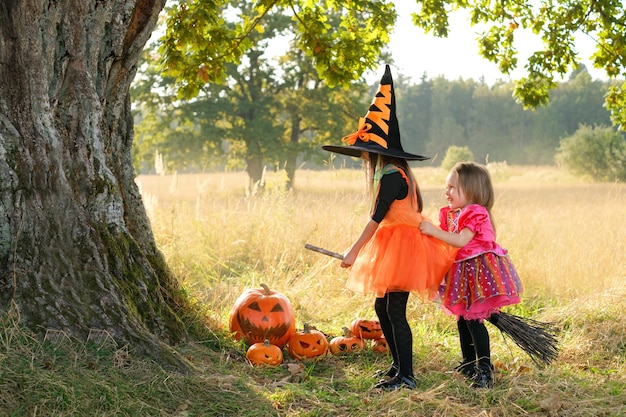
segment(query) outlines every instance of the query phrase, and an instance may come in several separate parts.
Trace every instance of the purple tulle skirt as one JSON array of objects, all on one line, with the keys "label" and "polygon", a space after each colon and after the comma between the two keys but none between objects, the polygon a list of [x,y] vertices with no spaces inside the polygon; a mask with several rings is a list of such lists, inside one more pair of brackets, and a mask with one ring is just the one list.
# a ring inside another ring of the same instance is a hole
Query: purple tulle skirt
[{"label": "purple tulle skirt", "polygon": [[439,289],[439,299],[443,308],[447,313],[470,320],[484,320],[494,313],[498,313],[501,307],[519,303],[521,294],[523,290],[520,279],[511,261],[507,255],[498,255],[492,252],[486,252],[474,257],[455,262],[452,267],[447,273]]}]

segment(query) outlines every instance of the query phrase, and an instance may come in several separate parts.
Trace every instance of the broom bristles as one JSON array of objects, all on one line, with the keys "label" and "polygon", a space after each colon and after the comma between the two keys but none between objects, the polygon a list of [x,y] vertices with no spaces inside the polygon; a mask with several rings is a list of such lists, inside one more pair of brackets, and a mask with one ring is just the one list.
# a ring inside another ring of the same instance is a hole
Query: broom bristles
[{"label": "broom bristles", "polygon": [[558,341],[555,335],[556,327],[551,323],[547,323],[528,318],[517,316],[501,312],[486,319],[490,322],[504,334],[510,338],[523,350],[529,355],[534,362],[538,364],[538,360],[548,365],[558,357]]}]

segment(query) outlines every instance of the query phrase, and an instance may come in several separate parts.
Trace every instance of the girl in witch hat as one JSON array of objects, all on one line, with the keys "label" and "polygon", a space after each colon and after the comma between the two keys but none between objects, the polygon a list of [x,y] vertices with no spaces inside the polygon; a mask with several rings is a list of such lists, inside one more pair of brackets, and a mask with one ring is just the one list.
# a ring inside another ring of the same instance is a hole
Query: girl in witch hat
[{"label": "girl in witch hat", "polygon": [[448,206],[441,208],[439,216],[440,228],[425,220],[421,223],[420,228],[423,233],[459,248],[454,265],[446,274],[439,292],[441,304],[446,311],[456,316],[463,360],[456,369],[472,381],[472,386],[480,388],[490,388],[493,384],[493,368],[490,358],[490,339],[483,320],[496,321],[501,307],[519,303],[522,286],[518,275],[505,249],[495,242],[495,234],[490,212],[494,203],[494,191],[489,173],[485,166],[470,162],[455,164],[448,176],[446,182],[446,194]]},{"label": "girl in witch hat", "polygon": [[422,161],[430,158],[405,152],[401,146],[392,76],[387,64],[378,90],[366,116],[359,120],[358,130],[342,139],[345,145],[323,147],[326,151],[362,158],[368,166],[367,182],[373,198],[370,218],[359,237],[344,254],[341,266],[350,269],[346,287],[357,292],[376,295],[374,307],[393,359],[389,371],[381,373],[382,379],[376,384],[375,388],[389,391],[404,387],[412,389],[416,387],[412,362],[412,332],[406,317],[406,309],[409,293],[415,292],[427,299],[435,299],[442,277],[452,264],[457,249],[419,232],[419,225],[423,218],[421,214],[423,204],[419,188],[407,161],[417,160]]}]

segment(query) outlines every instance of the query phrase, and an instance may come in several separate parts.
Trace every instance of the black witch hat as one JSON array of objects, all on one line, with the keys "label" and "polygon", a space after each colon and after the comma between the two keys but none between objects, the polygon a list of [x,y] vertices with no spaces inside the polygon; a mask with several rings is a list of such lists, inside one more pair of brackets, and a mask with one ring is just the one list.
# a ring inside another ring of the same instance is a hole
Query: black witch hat
[{"label": "black witch hat", "polygon": [[402,147],[399,126],[396,114],[396,103],[392,77],[389,65],[386,65],[385,72],[380,82],[379,88],[373,100],[365,117],[360,118],[357,131],[341,139],[346,145],[337,146],[329,145],[321,146],[324,150],[354,157],[360,157],[362,151],[411,160],[426,160],[431,158],[405,152]]}]

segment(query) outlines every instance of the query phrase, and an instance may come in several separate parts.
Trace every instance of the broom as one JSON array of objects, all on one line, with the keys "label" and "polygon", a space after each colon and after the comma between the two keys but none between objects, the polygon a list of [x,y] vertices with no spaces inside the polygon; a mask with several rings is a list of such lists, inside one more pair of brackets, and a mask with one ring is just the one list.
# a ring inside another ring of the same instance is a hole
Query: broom
[{"label": "broom", "polygon": [[507,336],[524,351],[525,351],[538,366],[540,361],[547,365],[556,359],[558,355],[558,341],[555,335],[556,327],[551,323],[546,323],[532,319],[501,312],[491,315],[487,320],[500,330],[503,335]]},{"label": "broom", "polygon": [[[558,342],[554,333],[556,329],[552,323],[546,323],[532,319],[501,312],[491,315],[487,320],[500,330],[502,334],[509,337],[519,347],[530,356],[533,361],[537,364],[541,362],[548,365],[558,357]],[[343,255],[307,243],[304,248],[314,251],[339,259],[343,259]]]}]

